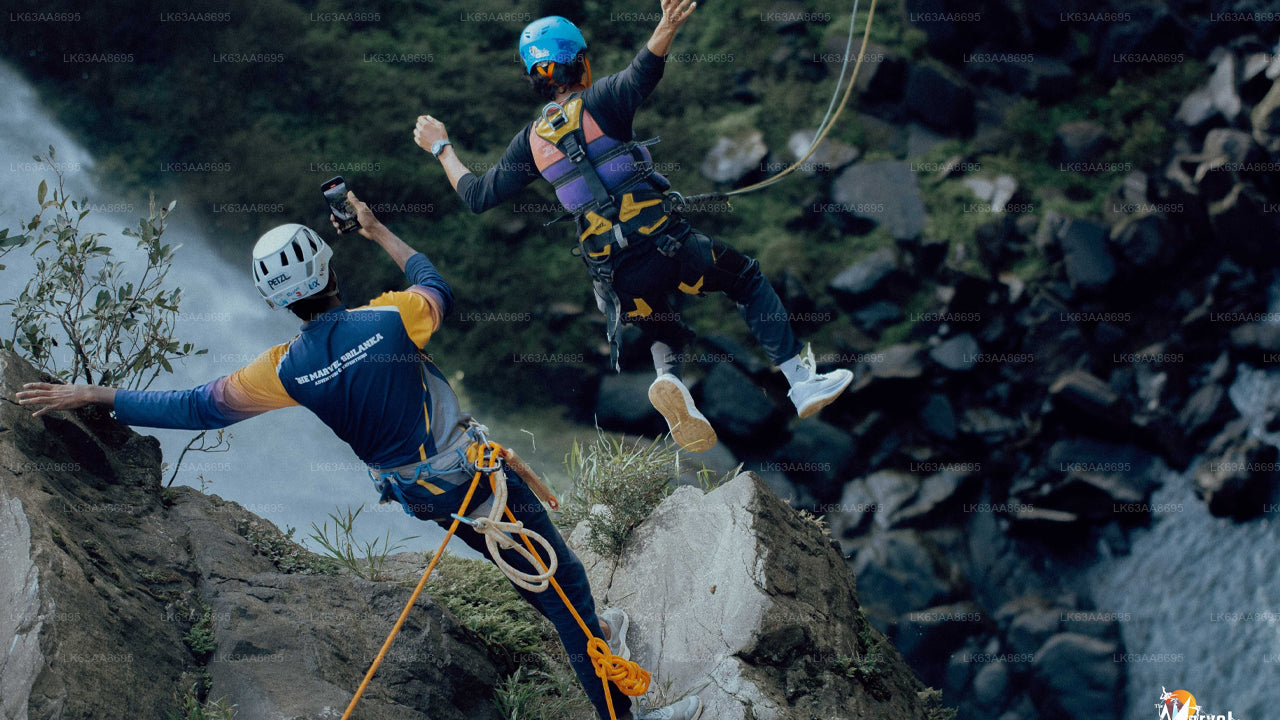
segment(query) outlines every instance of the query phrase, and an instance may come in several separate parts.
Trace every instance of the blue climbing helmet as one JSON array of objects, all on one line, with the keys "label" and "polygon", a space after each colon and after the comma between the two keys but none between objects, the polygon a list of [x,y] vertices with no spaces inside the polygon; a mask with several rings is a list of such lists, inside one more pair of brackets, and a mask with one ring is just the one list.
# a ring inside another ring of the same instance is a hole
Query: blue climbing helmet
[{"label": "blue climbing helmet", "polygon": [[534,21],[525,27],[520,36],[519,53],[527,72],[532,72],[536,64],[546,61],[562,64],[570,63],[581,51],[586,50],[587,44],[580,30],[571,21],[559,16],[547,16]]}]

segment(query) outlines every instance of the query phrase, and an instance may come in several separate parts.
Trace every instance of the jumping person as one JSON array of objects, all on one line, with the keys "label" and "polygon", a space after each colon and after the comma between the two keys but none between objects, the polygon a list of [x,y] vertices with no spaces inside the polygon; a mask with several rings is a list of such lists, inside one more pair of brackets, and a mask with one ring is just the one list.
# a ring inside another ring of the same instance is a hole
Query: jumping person
[{"label": "jumping person", "polygon": [[[296,224],[281,225],[261,236],[253,251],[253,274],[258,291],[273,309],[287,308],[304,322],[299,335],[266,351],[247,366],[198,388],[182,391],[135,391],[88,385],[28,384],[16,395],[21,405],[39,406],[34,415],[98,404],[113,408],[120,423],[139,426],[187,429],[217,429],[273,409],[301,405],[314,413],[366,463],[382,502],[398,501],[410,515],[442,524],[458,510],[469,487],[470,473],[464,470],[465,450],[480,434],[478,424],[464,412],[442,373],[422,351],[453,305],[452,291],[433,265],[378,221],[367,205],[348,193],[364,237],[380,246],[404,271],[411,286],[405,291],[385,293],[361,308],[346,309],[337,291],[336,273],[330,268],[331,248],[312,229]],[[610,609],[597,616],[587,576],[524,478],[508,467],[508,506],[520,522],[549,541],[560,563],[554,576],[589,628],[598,626],[613,654],[628,658],[625,636],[629,621],[622,609]],[[555,592],[533,593],[516,586],[517,591],[554,624],[578,677],[601,718],[609,718],[604,689],[587,655],[587,637]],[[693,720],[702,710],[696,695],[641,716],[641,720]],[[492,504],[489,485],[480,483],[470,516],[482,516]],[[541,570],[508,549],[501,556],[519,571],[536,574]],[[612,701],[621,718],[630,718],[630,699],[611,684]],[[484,539],[479,533],[463,531],[462,540],[488,558]]]},{"label": "jumping person", "polygon": [[613,368],[617,370],[621,324],[632,322],[646,332],[657,376],[647,394],[666,420],[674,440],[689,451],[705,451],[716,443],[715,431],[699,411],[678,375],[678,353],[693,337],[676,310],[676,293],[697,294],[720,291],[732,298],[764,351],[790,383],[789,396],[801,418],[813,415],[837,398],[853,379],[848,369],[819,374],[811,350],[802,353],[783,305],[754,260],[721,241],[702,234],[681,217],[679,194],[667,194],[671,184],[655,170],[647,144],[633,140],[632,117],[663,76],[666,56],[675,34],[698,5],[690,0],[661,0],[662,17],[651,37],[627,69],[592,83],[585,39],[577,27],[563,17],[544,17],[529,24],[522,32],[518,50],[532,88],[548,103],[536,119],[515,134],[500,161],[479,178],[469,172],[452,146],[444,123],[428,115],[417,118],[414,141],[440,161],[451,184],[473,213],[488,211],[540,177],[552,183],[563,207],[575,217],[580,253],[592,278],[598,306],[606,314]]}]

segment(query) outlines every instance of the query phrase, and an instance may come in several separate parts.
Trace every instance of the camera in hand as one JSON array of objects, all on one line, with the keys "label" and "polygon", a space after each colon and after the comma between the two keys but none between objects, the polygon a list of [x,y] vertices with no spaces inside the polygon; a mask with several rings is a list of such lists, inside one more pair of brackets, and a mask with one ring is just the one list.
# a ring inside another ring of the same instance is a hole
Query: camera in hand
[{"label": "camera in hand", "polygon": [[337,221],[339,232],[344,233],[357,230],[361,228],[354,211],[347,199],[348,189],[342,176],[337,176],[323,183],[321,189],[332,214]]}]

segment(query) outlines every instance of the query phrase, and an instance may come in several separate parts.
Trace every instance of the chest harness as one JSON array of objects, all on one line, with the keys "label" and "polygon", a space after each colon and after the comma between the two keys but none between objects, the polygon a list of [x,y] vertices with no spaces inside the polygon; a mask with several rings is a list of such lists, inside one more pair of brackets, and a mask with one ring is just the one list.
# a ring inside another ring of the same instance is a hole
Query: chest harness
[{"label": "chest harness", "polygon": [[552,221],[574,217],[579,242],[573,253],[583,259],[605,313],[612,367],[618,370],[621,330],[625,315],[613,286],[614,272],[625,257],[652,250],[674,257],[690,227],[676,212],[682,200],[677,192],[668,193],[671,184],[655,170],[648,148],[660,140],[624,141],[606,135],[585,107],[582,98],[575,94],[562,104],[548,103],[530,129],[530,144],[535,163],[542,177],[551,183],[566,213]]}]

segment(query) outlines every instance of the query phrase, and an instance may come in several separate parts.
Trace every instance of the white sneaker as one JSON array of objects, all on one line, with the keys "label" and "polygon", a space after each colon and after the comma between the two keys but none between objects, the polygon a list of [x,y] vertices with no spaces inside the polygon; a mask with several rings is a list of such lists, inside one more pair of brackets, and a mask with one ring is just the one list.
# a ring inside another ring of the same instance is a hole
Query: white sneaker
[{"label": "white sneaker", "polygon": [[675,442],[687,451],[701,453],[713,447],[717,441],[716,433],[703,414],[698,411],[688,390],[678,378],[668,373],[663,373],[657,377],[648,390],[648,396],[652,404],[662,415],[668,424],[671,435]]},{"label": "white sneaker", "polygon": [[629,661],[631,652],[626,642],[626,636],[629,626],[629,617],[623,609],[614,607],[606,610],[599,614],[599,619],[607,623],[610,629],[610,638],[607,643],[611,653]]},{"label": "white sneaker", "polygon": [[801,363],[808,371],[808,378],[793,385],[788,394],[796,408],[800,418],[806,418],[815,414],[835,400],[848,386],[853,378],[852,372],[846,369],[839,369],[819,375],[816,371],[816,364],[811,347],[807,347],[805,352],[801,357]]},{"label": "white sneaker", "polygon": [[636,715],[636,720],[696,720],[702,712],[702,705],[697,695],[690,695],[678,702],[665,707],[646,711]]}]

